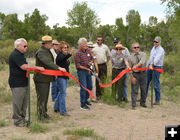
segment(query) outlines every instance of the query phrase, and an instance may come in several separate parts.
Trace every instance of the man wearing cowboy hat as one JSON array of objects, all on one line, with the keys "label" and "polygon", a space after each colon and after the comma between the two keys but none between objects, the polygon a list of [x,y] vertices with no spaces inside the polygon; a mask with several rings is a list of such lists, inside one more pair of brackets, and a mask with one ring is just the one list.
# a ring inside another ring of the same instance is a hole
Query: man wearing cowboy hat
[{"label": "man wearing cowboy hat", "polygon": [[132,109],[135,109],[136,105],[136,100],[138,95],[139,85],[140,87],[141,93],[140,106],[147,108],[145,107],[147,107],[145,103],[146,103],[146,96],[145,92],[146,88],[146,71],[139,71],[134,69],[139,68],[145,68],[146,66],[146,53],[140,51],[140,47],[139,43],[136,42],[132,44],[132,48],[133,52],[130,57],[129,60],[129,64],[133,71],[129,73],[131,78],[131,95],[132,105]]},{"label": "man wearing cowboy hat", "polygon": [[[48,98],[49,94],[50,82],[54,81],[54,76],[46,75],[42,74],[38,72],[35,72],[34,76],[34,80],[37,96],[37,108],[38,118],[41,122],[48,123],[48,119],[50,118],[48,114],[47,113],[47,108]],[[59,65],[54,64],[54,59],[52,54],[50,51],[50,50],[52,47],[52,37],[47,35],[42,37],[42,46],[36,53],[36,64],[37,66],[41,66],[45,68],[45,69],[58,70],[65,72],[67,71],[65,69],[58,66]]]}]

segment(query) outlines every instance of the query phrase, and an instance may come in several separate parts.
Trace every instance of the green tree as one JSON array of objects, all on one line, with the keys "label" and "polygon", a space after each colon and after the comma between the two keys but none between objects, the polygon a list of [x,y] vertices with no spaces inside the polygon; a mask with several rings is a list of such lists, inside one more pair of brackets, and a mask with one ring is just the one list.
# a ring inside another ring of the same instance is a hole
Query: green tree
[{"label": "green tree", "polygon": [[75,2],[72,9],[67,12],[68,16],[67,22],[66,23],[71,27],[79,27],[79,33],[81,33],[81,36],[87,37],[90,41],[94,37],[95,31],[95,30],[97,26],[100,22],[100,21],[96,13],[88,7],[87,2]]},{"label": "green tree", "polygon": [[48,17],[45,15],[40,15],[40,11],[37,9],[35,9],[32,14],[31,17],[29,13],[25,14],[25,17],[23,26],[24,36],[26,36],[26,39],[29,40],[33,40],[37,41],[41,39],[42,36],[49,33],[50,31],[50,27],[45,24],[46,20],[47,22]]},{"label": "green tree", "polygon": [[135,41],[139,41],[140,33],[140,28],[141,18],[138,11],[132,10],[130,10],[126,16],[127,28],[127,32],[126,36],[127,40],[127,44],[130,44]]},{"label": "green tree", "polygon": [[113,38],[114,26],[112,25],[107,24],[105,25],[100,25],[98,29],[97,30],[97,35],[95,36],[102,36],[103,40],[104,43],[109,46],[112,45]]},{"label": "green tree", "polygon": [[19,21],[17,14],[10,14],[6,16],[5,16],[3,20],[2,21],[2,26],[1,30],[2,34],[2,39],[16,39],[20,37],[21,37],[22,27],[21,29],[22,25],[22,23],[23,22]]}]

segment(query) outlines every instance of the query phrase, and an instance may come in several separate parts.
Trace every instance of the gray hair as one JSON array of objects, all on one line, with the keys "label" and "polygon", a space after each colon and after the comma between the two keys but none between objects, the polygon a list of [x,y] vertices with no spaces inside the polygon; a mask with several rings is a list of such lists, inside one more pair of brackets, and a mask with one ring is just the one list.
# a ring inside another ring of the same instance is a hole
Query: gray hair
[{"label": "gray hair", "polygon": [[133,42],[135,43],[132,43],[131,47],[134,48],[132,47],[136,44],[140,45],[139,44],[138,42]]},{"label": "gray hair", "polygon": [[20,45],[23,40],[26,44],[27,42],[24,38],[20,38],[16,40],[15,40],[14,44],[15,48],[19,45]]},{"label": "gray hair", "polygon": [[87,39],[83,37],[78,40],[78,44],[79,46],[82,42],[86,42],[87,44]]}]

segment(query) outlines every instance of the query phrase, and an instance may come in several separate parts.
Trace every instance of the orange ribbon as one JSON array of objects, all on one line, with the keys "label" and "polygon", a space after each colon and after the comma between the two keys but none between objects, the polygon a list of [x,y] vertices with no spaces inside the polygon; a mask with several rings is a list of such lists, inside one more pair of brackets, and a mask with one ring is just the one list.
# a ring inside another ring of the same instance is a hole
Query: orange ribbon
[{"label": "orange ribbon", "polygon": [[49,70],[45,69],[44,71],[36,70],[38,69],[28,68],[27,71],[26,76],[28,79],[28,73],[29,71],[33,71],[40,72],[42,74],[48,75],[59,76],[67,76],[71,78],[81,85],[81,87],[85,89],[87,92],[88,90],[88,92],[90,96],[90,97],[94,98],[94,97],[91,91],[83,86],[78,80],[69,73],[67,72],[64,73],[64,72],[57,70]]},{"label": "orange ribbon", "polygon": [[[94,98],[94,97],[91,91],[83,86],[78,80],[69,73],[67,72],[64,73],[64,72],[57,70],[49,70],[45,69],[44,71],[36,70],[38,69],[28,68],[27,71],[26,76],[28,79],[28,73],[29,71],[33,71],[40,72],[42,74],[56,76],[67,76],[71,78],[81,85],[81,87],[85,89],[89,93],[90,97]],[[126,69],[124,70],[120,73],[118,75],[111,83],[107,85],[103,84],[100,83],[100,87],[108,87],[114,83],[118,80],[125,74],[130,72],[131,71],[133,70],[131,69]],[[138,71],[147,70],[150,68],[137,68],[134,70],[140,70]],[[159,71],[157,72],[163,73],[163,69],[152,69],[157,71]]]},{"label": "orange ribbon", "polygon": [[[110,86],[118,80],[125,74],[131,71],[133,71],[133,69],[126,69],[124,70],[120,73],[118,75],[113,81],[110,81],[112,82],[107,85],[103,84],[100,83],[100,87],[109,87]],[[138,71],[147,70],[150,68],[137,68],[134,70],[140,70]],[[153,69],[151,70],[155,70],[161,73],[163,73],[163,69]]]}]

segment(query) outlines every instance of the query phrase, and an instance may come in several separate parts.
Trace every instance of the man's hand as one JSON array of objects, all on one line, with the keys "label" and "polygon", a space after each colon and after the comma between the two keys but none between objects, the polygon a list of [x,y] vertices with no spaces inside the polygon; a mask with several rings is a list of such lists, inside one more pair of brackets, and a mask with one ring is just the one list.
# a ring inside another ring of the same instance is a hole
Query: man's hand
[{"label": "man's hand", "polygon": [[93,61],[91,61],[87,64],[90,66],[92,65]]},{"label": "man's hand", "polygon": [[37,67],[38,70],[43,71],[46,69],[43,67]]},{"label": "man's hand", "polygon": [[66,69],[64,68],[59,67],[58,69],[63,72],[66,72]]},{"label": "man's hand", "polygon": [[153,70],[153,68],[152,64],[150,64],[149,69]]},{"label": "man's hand", "polygon": [[136,83],[136,78],[134,77],[133,76],[131,80],[133,85],[134,84]]}]

